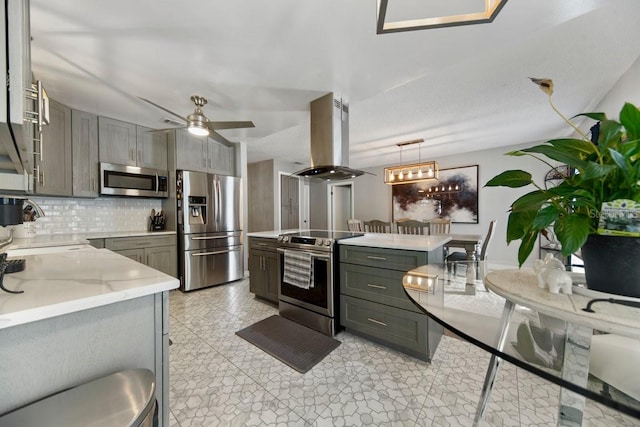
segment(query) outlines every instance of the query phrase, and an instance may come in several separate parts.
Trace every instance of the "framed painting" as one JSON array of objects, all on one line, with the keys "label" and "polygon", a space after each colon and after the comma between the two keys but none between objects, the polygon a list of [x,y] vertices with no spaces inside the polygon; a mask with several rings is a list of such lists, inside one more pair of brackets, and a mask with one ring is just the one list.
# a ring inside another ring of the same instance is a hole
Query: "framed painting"
[{"label": "framed painting", "polygon": [[422,221],[427,221],[431,219],[448,217],[455,223],[478,223],[478,165],[460,167],[439,170],[439,179],[438,183],[422,182],[392,185],[392,221],[407,218]]}]

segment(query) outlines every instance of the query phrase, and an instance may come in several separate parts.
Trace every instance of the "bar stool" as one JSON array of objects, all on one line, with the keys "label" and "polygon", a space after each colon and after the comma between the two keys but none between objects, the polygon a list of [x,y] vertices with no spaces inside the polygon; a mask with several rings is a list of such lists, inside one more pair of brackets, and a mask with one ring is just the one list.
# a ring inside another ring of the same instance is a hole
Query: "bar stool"
[{"label": "bar stool", "polygon": [[129,369],[112,374],[58,393],[16,410],[0,417],[0,424],[4,427],[43,426],[52,427],[119,426],[126,427],[151,427],[157,424],[157,407],[155,395],[155,376],[149,369]]}]

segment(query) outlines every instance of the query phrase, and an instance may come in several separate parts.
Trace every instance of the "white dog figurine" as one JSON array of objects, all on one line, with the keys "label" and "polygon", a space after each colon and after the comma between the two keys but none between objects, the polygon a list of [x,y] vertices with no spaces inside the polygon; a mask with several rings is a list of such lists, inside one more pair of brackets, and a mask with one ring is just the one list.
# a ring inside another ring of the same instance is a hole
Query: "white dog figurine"
[{"label": "white dog figurine", "polygon": [[572,294],[572,280],[570,276],[566,271],[563,263],[551,254],[547,254],[543,260],[535,260],[533,268],[538,278],[538,284],[540,288],[548,288],[551,293],[559,293],[560,290],[565,294],[569,295]]}]

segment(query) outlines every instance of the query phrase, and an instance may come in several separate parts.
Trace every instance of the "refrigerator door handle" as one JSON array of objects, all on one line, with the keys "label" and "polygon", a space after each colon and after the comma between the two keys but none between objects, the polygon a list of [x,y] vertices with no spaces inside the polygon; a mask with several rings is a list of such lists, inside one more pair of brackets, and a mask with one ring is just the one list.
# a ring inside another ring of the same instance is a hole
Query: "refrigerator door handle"
[{"label": "refrigerator door handle", "polygon": [[222,239],[226,239],[230,237],[235,237],[230,235],[226,235],[224,236],[217,236],[199,237],[191,237],[191,240],[203,240]]},{"label": "refrigerator door handle", "polygon": [[192,253],[191,256],[194,257],[204,256],[213,255],[223,254],[228,253],[239,250],[237,249],[230,249],[228,250],[216,251],[206,252]]},{"label": "refrigerator door handle", "polygon": [[221,201],[221,189],[219,177],[215,176],[214,180],[216,188],[216,194],[217,198],[216,207],[216,223],[219,230],[221,227],[220,221]]}]

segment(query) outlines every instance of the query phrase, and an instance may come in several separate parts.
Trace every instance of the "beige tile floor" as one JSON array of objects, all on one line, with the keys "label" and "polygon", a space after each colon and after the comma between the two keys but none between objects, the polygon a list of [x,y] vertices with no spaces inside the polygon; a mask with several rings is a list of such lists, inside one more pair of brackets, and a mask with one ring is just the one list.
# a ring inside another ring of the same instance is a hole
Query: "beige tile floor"
[{"label": "beige tile floor", "polygon": [[[342,344],[306,374],[299,373],[235,335],[236,331],[276,313],[276,307],[254,298],[246,279],[225,285],[188,293],[170,292],[170,337],[174,344],[170,348],[170,426],[198,426],[471,426],[489,357],[483,350],[454,338],[444,336],[431,363],[426,363],[345,332],[336,335]],[[555,426],[559,388],[508,363],[502,363],[484,426]],[[636,426],[640,423],[588,400],[584,426]]]}]

